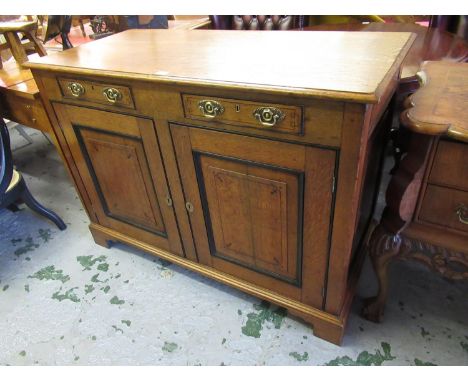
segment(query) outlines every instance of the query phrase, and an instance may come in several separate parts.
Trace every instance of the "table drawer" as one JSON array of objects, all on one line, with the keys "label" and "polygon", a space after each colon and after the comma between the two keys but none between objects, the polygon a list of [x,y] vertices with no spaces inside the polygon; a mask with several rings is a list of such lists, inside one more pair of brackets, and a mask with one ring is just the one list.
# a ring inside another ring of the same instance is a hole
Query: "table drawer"
[{"label": "table drawer", "polygon": [[261,102],[257,102],[196,95],[182,94],[185,118],[197,120],[221,122],[227,124],[237,125],[288,134],[303,135],[302,108],[298,106]]},{"label": "table drawer", "polygon": [[79,100],[120,107],[135,109],[135,107],[131,91],[129,87],[119,85],[82,80],[70,78],[58,78],[58,82],[63,96],[70,99]]},{"label": "table drawer", "polygon": [[419,215],[419,220],[447,227],[468,233],[468,192],[432,185],[428,185],[424,196]]},{"label": "table drawer", "polygon": [[51,132],[51,128],[49,120],[40,99],[28,99],[11,94],[7,94],[4,98],[4,117],[10,120],[26,126],[38,129],[44,132]]},{"label": "table drawer", "polygon": [[440,141],[438,145],[429,179],[429,182],[459,188],[468,191],[468,144],[448,141]]}]

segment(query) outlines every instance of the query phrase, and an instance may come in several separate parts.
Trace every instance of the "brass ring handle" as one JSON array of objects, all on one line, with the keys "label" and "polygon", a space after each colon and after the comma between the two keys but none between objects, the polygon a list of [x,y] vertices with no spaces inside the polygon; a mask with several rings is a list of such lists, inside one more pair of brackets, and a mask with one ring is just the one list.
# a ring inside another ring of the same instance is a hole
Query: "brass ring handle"
[{"label": "brass ring handle", "polygon": [[461,204],[456,208],[455,213],[457,214],[459,221],[463,224],[467,224],[468,226],[468,207],[467,207],[463,204]]},{"label": "brass ring handle", "polygon": [[80,83],[74,82],[72,82],[68,84],[68,89],[69,89],[71,94],[75,97],[79,97],[83,95],[85,93],[85,89]]},{"label": "brass ring handle", "polygon": [[212,100],[202,100],[198,102],[198,106],[199,108],[202,112],[205,117],[210,118],[214,118],[224,113],[224,108],[219,102]]},{"label": "brass ring handle", "polygon": [[122,98],[122,94],[118,89],[114,88],[106,88],[103,90],[103,94],[108,102],[113,103],[115,103],[121,100]]},{"label": "brass ring handle", "polygon": [[273,127],[280,122],[285,118],[285,114],[279,109],[274,107],[260,107],[253,112],[253,116],[263,125],[269,127]]}]

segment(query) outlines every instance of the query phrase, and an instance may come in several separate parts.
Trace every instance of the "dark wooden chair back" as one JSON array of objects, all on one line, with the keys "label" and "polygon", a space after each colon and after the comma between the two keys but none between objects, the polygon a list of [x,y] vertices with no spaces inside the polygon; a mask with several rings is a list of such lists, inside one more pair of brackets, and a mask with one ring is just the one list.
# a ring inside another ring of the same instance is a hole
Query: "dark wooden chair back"
[{"label": "dark wooden chair back", "polygon": [[287,30],[301,28],[305,26],[305,16],[279,15],[210,15],[211,24],[213,29],[223,29],[246,30]]},{"label": "dark wooden chair back", "polygon": [[44,43],[58,36],[61,36],[63,51],[74,47],[68,37],[68,35],[70,32],[72,20],[72,15],[49,15],[47,21],[47,26],[44,39]]}]

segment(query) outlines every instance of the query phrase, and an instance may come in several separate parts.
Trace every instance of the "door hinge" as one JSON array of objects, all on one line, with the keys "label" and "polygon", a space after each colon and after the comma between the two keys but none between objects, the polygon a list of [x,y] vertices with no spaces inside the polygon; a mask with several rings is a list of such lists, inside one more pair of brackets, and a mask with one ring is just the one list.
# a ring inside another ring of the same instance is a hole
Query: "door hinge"
[{"label": "door hinge", "polygon": [[322,287],[321,294],[322,294],[322,298],[325,298],[325,287]]},{"label": "door hinge", "polygon": [[332,181],[332,193],[335,193],[336,187],[336,178],[337,177],[333,176]]}]

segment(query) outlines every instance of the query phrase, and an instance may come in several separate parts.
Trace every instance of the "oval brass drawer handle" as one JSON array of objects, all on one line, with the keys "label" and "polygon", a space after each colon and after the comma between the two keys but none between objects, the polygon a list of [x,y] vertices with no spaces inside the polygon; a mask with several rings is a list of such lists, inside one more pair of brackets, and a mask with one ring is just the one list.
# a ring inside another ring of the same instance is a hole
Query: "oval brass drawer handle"
[{"label": "oval brass drawer handle", "polygon": [[85,89],[80,83],[74,82],[72,82],[68,84],[68,88],[73,96],[75,97],[79,97],[83,95],[85,93]]},{"label": "oval brass drawer handle", "polygon": [[456,209],[455,212],[457,215],[460,222],[468,225],[468,209],[464,204],[460,204]]},{"label": "oval brass drawer handle", "polygon": [[220,115],[224,112],[224,108],[219,102],[212,100],[202,100],[198,102],[198,106],[199,108],[202,112],[205,117],[210,118],[214,118]]},{"label": "oval brass drawer handle", "polygon": [[268,127],[272,127],[283,120],[285,118],[285,114],[279,109],[274,107],[260,107],[253,112],[253,116],[263,125]]},{"label": "oval brass drawer handle", "polygon": [[118,89],[114,88],[106,88],[103,90],[103,94],[108,102],[113,103],[113,104],[121,100],[122,98],[122,94]]}]

